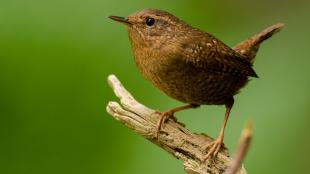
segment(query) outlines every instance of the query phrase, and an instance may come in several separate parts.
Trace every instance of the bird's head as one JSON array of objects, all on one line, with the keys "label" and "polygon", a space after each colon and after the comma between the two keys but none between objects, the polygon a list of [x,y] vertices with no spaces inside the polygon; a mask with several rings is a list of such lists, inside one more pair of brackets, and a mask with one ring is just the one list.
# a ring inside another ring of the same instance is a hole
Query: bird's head
[{"label": "bird's head", "polygon": [[121,23],[125,25],[128,30],[129,37],[133,45],[137,44],[141,47],[146,47],[159,48],[166,44],[175,42],[175,41],[179,36],[186,35],[187,24],[171,14],[165,11],[153,9],[145,9],[147,10],[140,11],[132,14],[127,17],[109,16],[109,18],[113,20]]}]

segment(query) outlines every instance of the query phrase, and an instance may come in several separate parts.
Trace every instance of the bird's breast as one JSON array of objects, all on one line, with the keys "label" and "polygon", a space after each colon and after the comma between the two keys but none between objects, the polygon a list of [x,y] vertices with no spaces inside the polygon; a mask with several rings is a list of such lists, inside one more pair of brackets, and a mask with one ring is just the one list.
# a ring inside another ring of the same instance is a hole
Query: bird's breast
[{"label": "bird's breast", "polygon": [[227,98],[231,98],[240,88],[246,84],[248,78],[243,78],[220,74],[210,73],[207,69],[199,68],[185,61],[183,61],[184,59],[177,56],[173,56],[144,51],[143,53],[139,53],[136,49],[135,56],[135,61],[138,68],[142,75],[156,87],[172,98],[186,103],[199,104],[225,104]]}]

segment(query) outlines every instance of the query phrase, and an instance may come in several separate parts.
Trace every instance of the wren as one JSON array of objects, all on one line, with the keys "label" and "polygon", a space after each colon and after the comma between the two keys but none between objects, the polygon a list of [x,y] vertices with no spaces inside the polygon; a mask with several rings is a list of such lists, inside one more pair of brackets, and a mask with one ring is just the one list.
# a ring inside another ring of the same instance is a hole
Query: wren
[{"label": "wren", "polygon": [[212,143],[206,146],[207,153],[204,158],[205,160],[212,156],[216,156],[222,145],[224,137],[224,132],[229,115],[234,102],[234,96],[238,93],[241,88],[245,86],[251,77],[258,77],[252,66],[257,51],[261,43],[283,27],[283,24],[277,24],[270,27],[258,34],[239,44],[233,49],[228,46],[218,39],[208,33],[192,27],[185,22],[165,11],[153,9],[148,9],[131,14],[127,17],[110,16],[110,18],[125,25],[128,31],[135,62],[143,77],[167,95],[181,102],[187,103],[187,105],[171,109],[161,114],[157,127],[157,138],[159,138],[160,130],[165,120],[176,112],[187,109],[199,107],[201,105],[226,105],[226,110],[224,120],[218,136]]}]

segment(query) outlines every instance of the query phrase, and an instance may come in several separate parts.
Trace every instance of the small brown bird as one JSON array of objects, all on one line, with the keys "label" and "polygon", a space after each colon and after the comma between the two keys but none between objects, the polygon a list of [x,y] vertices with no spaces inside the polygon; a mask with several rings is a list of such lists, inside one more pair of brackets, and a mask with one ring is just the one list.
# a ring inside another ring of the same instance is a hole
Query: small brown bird
[{"label": "small brown bird", "polygon": [[229,47],[219,40],[210,34],[194,28],[171,14],[165,11],[153,9],[148,9],[134,13],[127,17],[110,16],[109,18],[124,24],[128,30],[129,37],[134,55],[135,62],[142,75],[156,87],[172,98],[189,104],[187,105],[175,108],[162,113],[158,126],[157,139],[164,120],[176,112],[187,109],[199,107],[201,105],[226,105],[226,111],[223,124],[217,138],[207,147],[208,151],[204,159],[217,154],[222,144],[224,137],[224,131],[234,100],[233,96],[237,94],[240,89],[246,85],[250,77],[258,77],[252,67],[254,58],[261,42],[268,38],[277,31],[282,28],[283,24],[276,24],[238,45],[233,49]]}]

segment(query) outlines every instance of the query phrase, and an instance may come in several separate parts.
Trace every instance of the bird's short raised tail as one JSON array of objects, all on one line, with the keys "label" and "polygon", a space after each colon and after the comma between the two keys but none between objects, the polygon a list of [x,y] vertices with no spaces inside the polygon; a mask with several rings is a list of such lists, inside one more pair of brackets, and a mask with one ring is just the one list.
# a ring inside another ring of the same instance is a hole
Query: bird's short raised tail
[{"label": "bird's short raised tail", "polygon": [[253,36],[243,41],[236,45],[233,49],[243,55],[247,57],[252,64],[261,43],[265,40],[269,38],[274,34],[281,30],[282,27],[283,29],[284,24],[280,23],[276,24],[275,24],[267,28],[261,32],[256,34]]}]

